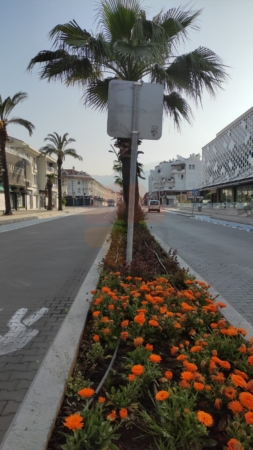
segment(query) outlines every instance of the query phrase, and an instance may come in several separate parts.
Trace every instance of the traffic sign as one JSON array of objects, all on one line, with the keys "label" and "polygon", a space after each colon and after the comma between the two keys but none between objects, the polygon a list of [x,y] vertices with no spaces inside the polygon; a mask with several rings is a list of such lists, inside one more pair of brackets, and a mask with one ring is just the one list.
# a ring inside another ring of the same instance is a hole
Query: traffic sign
[{"label": "traffic sign", "polygon": [[199,196],[199,190],[195,189],[196,190],[192,190],[192,195],[195,197]]}]

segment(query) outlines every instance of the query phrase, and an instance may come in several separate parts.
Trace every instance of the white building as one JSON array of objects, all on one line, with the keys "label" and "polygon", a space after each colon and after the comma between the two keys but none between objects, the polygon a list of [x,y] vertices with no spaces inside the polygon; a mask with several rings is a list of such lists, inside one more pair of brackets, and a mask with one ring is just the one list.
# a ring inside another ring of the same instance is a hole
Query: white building
[{"label": "white building", "polygon": [[[45,195],[46,173],[51,173],[52,168],[48,165],[56,166],[56,162],[53,158],[43,156],[40,151],[34,149],[26,143],[16,138],[9,137],[6,146],[6,152],[9,180],[10,196],[12,209],[18,209],[35,210],[44,207],[46,202]],[[5,205],[4,194],[2,180],[0,180],[0,210],[5,210]],[[57,186],[54,186],[53,193],[54,199],[53,204],[57,205]]]},{"label": "white building", "polygon": [[211,198],[213,202],[233,202],[245,204],[253,201],[253,107],[252,107],[219,132],[214,139],[202,148],[203,166],[203,182],[205,189],[211,191]]},{"label": "white building", "polygon": [[183,193],[191,192],[192,190],[197,189],[201,186],[202,166],[202,162],[200,158],[200,154],[192,154],[187,158],[177,155],[176,159],[161,162],[154,168],[156,169],[150,171],[149,182],[149,196],[162,199],[160,203],[172,205],[175,204],[176,199],[176,195]]},{"label": "white building", "polygon": [[103,206],[107,205],[107,201],[112,198],[116,203],[119,194],[101,184],[93,178],[87,173],[83,171],[76,171],[73,166],[73,169],[62,169],[62,191],[63,197],[65,197],[67,202],[67,206],[82,205],[87,206],[91,205],[96,206]]}]

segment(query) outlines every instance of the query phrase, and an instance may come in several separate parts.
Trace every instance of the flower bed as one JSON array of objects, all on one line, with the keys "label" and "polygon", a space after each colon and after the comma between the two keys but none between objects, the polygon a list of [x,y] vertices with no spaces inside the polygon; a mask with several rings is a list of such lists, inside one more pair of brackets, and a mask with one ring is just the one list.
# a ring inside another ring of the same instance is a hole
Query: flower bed
[{"label": "flower bed", "polygon": [[[253,339],[248,342],[244,341],[245,330],[229,325],[219,311],[226,305],[211,298],[206,284],[193,279],[178,267],[175,257],[153,250],[150,237],[148,247],[156,252],[157,270],[152,263],[150,279],[146,268],[144,278],[135,274],[132,266],[130,277],[125,274],[120,237],[124,243],[124,229],[114,228],[111,250],[104,262],[107,269],[117,256],[122,271],[104,272],[96,289],[73,378],[69,381],[65,399],[48,450],[136,450],[200,450],[209,448],[235,450],[248,450],[253,448]],[[98,393],[97,389],[112,358],[116,353],[116,360]],[[166,275],[153,277],[159,267],[162,274],[161,262],[165,267]],[[138,245],[144,244],[139,227]],[[143,235],[146,243],[148,236],[144,226]],[[170,265],[171,274],[166,268]]]}]

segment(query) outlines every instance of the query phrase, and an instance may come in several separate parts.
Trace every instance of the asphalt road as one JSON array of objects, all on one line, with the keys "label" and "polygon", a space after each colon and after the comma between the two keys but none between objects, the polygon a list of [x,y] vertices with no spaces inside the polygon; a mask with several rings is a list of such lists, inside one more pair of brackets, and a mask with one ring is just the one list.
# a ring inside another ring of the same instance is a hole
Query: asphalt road
[{"label": "asphalt road", "polygon": [[33,225],[24,222],[14,225],[7,225],[0,229],[0,278],[1,282],[0,301],[0,442],[9,426],[47,351],[62,323],[77,293],[101,247],[111,226],[113,213],[111,209],[101,208],[80,214],[54,219],[35,220]]},{"label": "asphalt road", "polygon": [[179,255],[208,282],[249,322],[253,325],[253,233],[242,229],[237,229],[205,221],[197,220],[188,216],[173,214],[163,211],[159,214],[155,213],[148,213],[148,223],[152,230],[172,248],[177,250]]}]

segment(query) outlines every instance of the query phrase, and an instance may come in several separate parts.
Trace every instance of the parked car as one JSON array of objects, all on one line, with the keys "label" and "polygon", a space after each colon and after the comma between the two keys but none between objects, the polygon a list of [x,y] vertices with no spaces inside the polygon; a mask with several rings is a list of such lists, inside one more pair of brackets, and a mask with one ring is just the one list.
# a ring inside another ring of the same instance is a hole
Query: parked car
[{"label": "parked car", "polygon": [[150,200],[148,206],[148,212],[152,211],[156,211],[160,213],[160,204],[158,200]]}]

